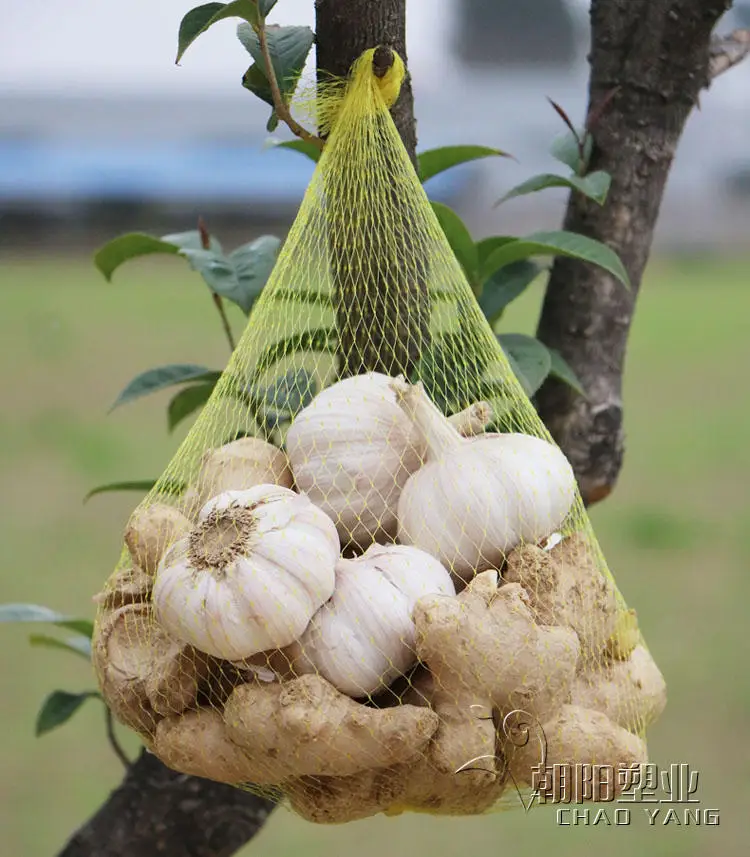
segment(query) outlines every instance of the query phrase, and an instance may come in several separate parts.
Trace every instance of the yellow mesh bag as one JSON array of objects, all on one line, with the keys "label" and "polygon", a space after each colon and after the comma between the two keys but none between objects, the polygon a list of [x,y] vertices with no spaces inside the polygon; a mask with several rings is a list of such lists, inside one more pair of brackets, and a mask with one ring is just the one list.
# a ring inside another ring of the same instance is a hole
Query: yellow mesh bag
[{"label": "yellow mesh bag", "polygon": [[[286,797],[296,813],[318,822],[337,822],[403,810],[474,815],[518,800],[519,792],[549,800],[608,800],[630,784],[636,766],[647,761],[645,731],[666,703],[664,683],[600,553],[567,460],[551,440],[509,366],[440,228],[389,114],[405,72],[399,58],[378,78],[370,50],[356,63],[349,80],[319,95],[316,110],[331,133],[293,227],[234,354],[206,407],[163,475],[129,520],[122,557],[101,594],[94,644],[95,664],[104,696],[118,719],[134,729],[165,764],[179,771]],[[287,413],[280,413],[277,393],[284,388]]]}]

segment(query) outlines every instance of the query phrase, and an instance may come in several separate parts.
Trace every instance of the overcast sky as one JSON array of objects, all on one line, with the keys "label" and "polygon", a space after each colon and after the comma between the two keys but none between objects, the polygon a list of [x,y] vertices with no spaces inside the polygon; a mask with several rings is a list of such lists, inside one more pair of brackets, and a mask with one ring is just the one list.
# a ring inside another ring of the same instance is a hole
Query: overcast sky
[{"label": "overcast sky", "polygon": [[[90,92],[94,91],[151,92],[184,94],[201,90],[226,92],[227,85],[235,83],[249,57],[235,37],[237,20],[222,21],[193,45],[179,68],[174,65],[177,31],[182,15],[200,0],[23,0],[0,0],[0,89]],[[408,4],[409,50],[410,67],[421,89],[428,86],[450,25],[451,0],[414,0]],[[276,24],[314,24],[313,0],[280,0],[270,19]]]}]

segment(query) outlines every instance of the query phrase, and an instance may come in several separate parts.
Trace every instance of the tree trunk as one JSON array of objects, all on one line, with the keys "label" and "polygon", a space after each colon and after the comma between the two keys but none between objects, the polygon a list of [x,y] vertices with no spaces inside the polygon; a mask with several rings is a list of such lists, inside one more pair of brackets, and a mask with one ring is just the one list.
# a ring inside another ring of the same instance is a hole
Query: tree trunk
[{"label": "tree trunk", "polygon": [[77,832],[60,853],[59,857],[230,857],[260,830],[274,806],[272,802],[233,787],[179,774],[167,768],[154,756],[144,750],[127,773],[122,784],[114,791],[96,814]]},{"label": "tree trunk", "polygon": [[[410,201],[399,195],[398,166],[395,175],[387,176],[388,164],[382,163],[379,171],[363,176],[363,182],[353,189],[347,175],[335,173],[329,176],[329,193],[334,200],[347,194],[351,206],[344,217],[335,211],[328,237],[339,340],[339,376],[344,377],[374,370],[391,375],[410,374],[425,346],[429,327],[429,307],[423,251],[417,245],[418,239],[409,226],[415,221]],[[374,2],[370,0],[316,0],[317,59],[320,78],[346,76],[353,61],[369,48],[382,47],[375,57],[384,72],[392,63],[391,48],[406,62],[405,0]],[[391,113],[412,162],[416,164],[416,137],[411,86],[408,74]],[[389,197],[386,217],[369,203],[371,198]]]},{"label": "tree trunk", "polygon": [[[407,62],[406,45],[406,0],[315,0],[317,66],[320,72],[341,78],[347,76],[353,62],[366,50],[382,45],[392,48]],[[412,161],[416,164],[416,134],[413,98],[410,80],[407,74],[398,100],[390,111]]]},{"label": "tree trunk", "polygon": [[624,454],[622,380],[627,340],[667,178],[683,128],[702,88],[708,84],[710,34],[718,18],[731,4],[730,0],[593,0],[591,8],[592,40],[589,104],[594,111],[614,89],[618,90],[596,124],[590,170],[605,170],[613,176],[608,201],[603,208],[576,194],[571,196],[563,227],[604,242],[620,254],[633,284],[629,290],[598,268],[560,257],[554,262],[538,327],[538,336],[546,345],[559,351],[581,379],[588,398],[582,398],[558,381],[548,380],[537,395],[538,412],[575,468],[584,501],[590,504],[604,498],[614,489]]}]

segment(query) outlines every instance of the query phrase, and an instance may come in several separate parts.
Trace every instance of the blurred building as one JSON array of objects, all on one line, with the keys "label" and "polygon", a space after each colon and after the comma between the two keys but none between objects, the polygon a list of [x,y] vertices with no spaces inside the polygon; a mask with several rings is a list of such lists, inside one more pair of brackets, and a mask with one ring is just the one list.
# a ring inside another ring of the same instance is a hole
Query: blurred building
[{"label": "blurred building", "polygon": [[[178,23],[190,4],[182,0],[160,0],[158,17],[150,0],[130,0],[125,6],[99,0],[75,0],[38,6],[0,1],[0,243],[51,238],[74,241],[131,228],[171,230],[190,226],[198,214],[243,231],[289,223],[312,173],[312,164],[299,154],[269,148],[265,124],[269,109],[239,85],[250,59],[235,37],[233,21],[222,22],[192,46],[179,67],[173,63]],[[478,235],[511,228],[517,232],[557,226],[566,196],[561,190],[492,208],[495,199],[531,174],[558,168],[547,152],[552,139],[564,129],[546,97],[561,103],[575,122],[583,118],[586,108],[588,29],[587,0],[408,0],[409,58],[415,88],[420,148],[467,142],[496,146],[513,154],[516,161],[493,159],[459,168],[429,182],[429,194],[457,207]],[[746,97],[750,64],[719,78],[691,120],[677,159],[663,208],[660,235],[668,241],[741,240],[747,232],[750,185],[750,106]],[[272,16],[279,23],[314,24],[312,0],[282,0]],[[750,4],[740,2],[721,25],[726,31],[742,22]]]}]

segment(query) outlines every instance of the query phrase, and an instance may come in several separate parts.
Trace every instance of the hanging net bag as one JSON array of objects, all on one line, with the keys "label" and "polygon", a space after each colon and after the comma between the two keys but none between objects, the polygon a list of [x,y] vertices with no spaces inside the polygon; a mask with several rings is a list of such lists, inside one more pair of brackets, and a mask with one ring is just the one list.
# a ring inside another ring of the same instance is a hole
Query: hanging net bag
[{"label": "hanging net bag", "polygon": [[278,261],[212,397],[161,478],[128,521],[122,558],[100,595],[94,642],[95,665],[104,697],[118,719],[139,733],[147,748],[170,768],[284,798],[299,815],[317,822],[340,822],[404,810],[472,816],[515,801],[521,793],[549,800],[613,800],[648,759],[644,732],[666,703],[664,682],[601,555],[567,460],[548,434],[515,376],[442,232],[389,113],[405,73],[398,55],[384,76],[374,73],[372,49],[359,58],[348,81],[317,99],[318,120],[329,132],[325,149]]}]

